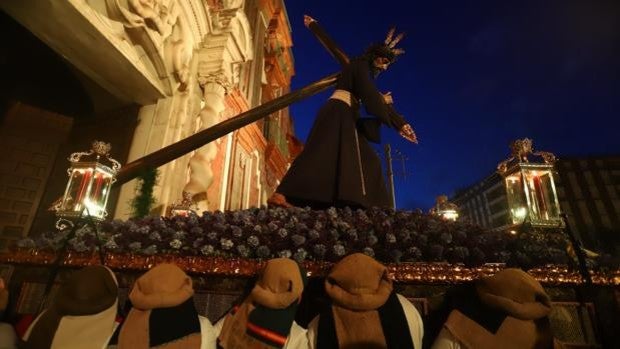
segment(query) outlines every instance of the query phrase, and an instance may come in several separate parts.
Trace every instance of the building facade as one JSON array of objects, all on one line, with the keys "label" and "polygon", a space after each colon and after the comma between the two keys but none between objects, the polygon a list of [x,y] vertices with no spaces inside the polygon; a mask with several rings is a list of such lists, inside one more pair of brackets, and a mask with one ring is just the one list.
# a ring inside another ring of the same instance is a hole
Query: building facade
[{"label": "building facade", "polygon": [[[0,3],[6,20],[18,39],[6,39],[17,47],[5,70],[21,71],[26,61],[30,67],[45,66],[37,76],[53,74],[53,78],[14,76],[3,96],[2,142],[6,151],[1,160],[0,205],[0,240],[4,242],[35,232],[53,229],[54,214],[46,209],[63,193],[66,182],[67,155],[73,152],[87,150],[94,139],[112,143],[111,155],[122,163],[128,163],[288,92],[294,71],[290,26],[283,0],[171,0],[77,1],[28,1]],[[232,210],[261,206],[276,188],[297,151],[293,127],[287,108],[260,121],[240,129],[158,168],[159,176],[154,192],[156,203],[151,215],[166,215],[172,205],[181,201],[184,192],[191,194],[198,210]],[[130,201],[136,194],[136,180],[113,190],[107,208],[113,218],[126,219],[131,215]],[[30,40],[42,54],[37,59],[30,57]],[[46,92],[50,94],[56,98],[45,98]],[[37,94],[24,92],[42,90]],[[75,88],[66,91],[68,84]]]},{"label": "building facade", "polygon": [[[612,252],[620,246],[620,156],[607,156],[603,157],[561,158],[556,163],[556,171],[555,182],[559,204],[561,211],[567,215],[569,227],[579,236],[586,247]],[[510,224],[510,215],[504,180],[499,174],[494,173],[483,180],[465,189],[457,191],[452,199],[459,207],[460,217],[490,229],[500,229]]]}]

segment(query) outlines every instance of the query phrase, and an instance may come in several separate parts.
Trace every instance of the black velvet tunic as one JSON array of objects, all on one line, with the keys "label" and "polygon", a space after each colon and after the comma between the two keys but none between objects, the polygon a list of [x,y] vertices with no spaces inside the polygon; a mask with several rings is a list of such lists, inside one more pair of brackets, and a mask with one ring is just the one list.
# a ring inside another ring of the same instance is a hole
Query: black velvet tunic
[{"label": "black velvet tunic", "polygon": [[[297,206],[308,206],[318,209],[333,206],[370,207],[374,206],[385,207],[391,206],[382,173],[381,161],[367,141],[379,142],[379,130],[381,122],[397,130],[407,122],[384,102],[373,81],[368,60],[364,59],[356,59],[344,67],[335,89],[345,90],[351,93],[351,107],[341,100],[329,99],[319,111],[303,150],[294,161],[276,191],[284,195],[289,202]],[[365,107],[366,112],[374,117],[360,119],[359,102]]]}]

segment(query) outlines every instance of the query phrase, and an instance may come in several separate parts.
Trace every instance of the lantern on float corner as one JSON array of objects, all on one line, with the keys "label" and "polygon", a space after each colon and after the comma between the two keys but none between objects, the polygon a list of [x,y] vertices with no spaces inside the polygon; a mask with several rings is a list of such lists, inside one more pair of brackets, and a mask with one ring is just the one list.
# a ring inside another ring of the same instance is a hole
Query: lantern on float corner
[{"label": "lantern on float corner", "polygon": [[[511,224],[516,225],[528,223],[536,227],[563,227],[563,222],[560,216],[560,210],[554,178],[555,173],[554,166],[556,159],[552,153],[546,152],[533,152],[532,140],[525,138],[511,143],[512,157],[498,164],[498,173],[504,178]],[[542,157],[543,162],[530,162],[528,158],[530,154]]]},{"label": "lantern on float corner", "polygon": [[[109,156],[111,145],[100,141],[93,141],[91,151],[74,153],[68,158],[72,165],[67,171],[69,176],[69,180],[66,187],[64,195],[59,203],[55,207],[57,216],[65,219],[78,218],[87,215],[98,221],[104,220],[107,215],[106,207],[112,185],[115,181],[115,176],[121,167],[120,163]],[[100,161],[107,160],[111,166],[105,164]]]},{"label": "lantern on float corner", "polygon": [[458,211],[458,207],[456,204],[448,202],[448,197],[445,195],[441,195],[436,198],[436,205],[431,209],[431,213],[441,217],[447,220],[456,221],[459,216]]},{"label": "lantern on float corner", "polygon": [[181,203],[171,205],[170,210],[170,214],[173,216],[189,217],[191,215],[196,215],[195,205],[192,198],[194,194],[184,191],[181,193],[183,197]]}]

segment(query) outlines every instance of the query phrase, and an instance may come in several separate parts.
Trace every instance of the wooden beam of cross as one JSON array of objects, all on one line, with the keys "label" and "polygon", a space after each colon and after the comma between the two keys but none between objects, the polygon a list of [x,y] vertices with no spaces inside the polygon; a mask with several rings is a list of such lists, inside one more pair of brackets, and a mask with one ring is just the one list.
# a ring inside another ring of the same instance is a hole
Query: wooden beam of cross
[{"label": "wooden beam of cross", "polygon": [[340,73],[334,73],[310,84],[300,89],[281,96],[206,129],[127,164],[123,166],[117,175],[115,185],[121,185],[135,178],[148,169],[156,168],[176,159],[213,141],[227,134],[266,117],[275,112],[303,99],[319,93],[335,85],[338,77]]}]

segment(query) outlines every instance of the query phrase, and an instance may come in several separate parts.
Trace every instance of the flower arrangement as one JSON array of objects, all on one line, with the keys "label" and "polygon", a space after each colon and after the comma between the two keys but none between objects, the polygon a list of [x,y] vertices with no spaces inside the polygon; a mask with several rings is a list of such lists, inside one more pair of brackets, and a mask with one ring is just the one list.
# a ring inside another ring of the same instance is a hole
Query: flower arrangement
[{"label": "flower arrangement", "polygon": [[[256,208],[229,212],[204,212],[202,216],[148,217],[123,221],[103,221],[97,229],[107,252],[144,255],[167,254],[231,258],[260,259],[287,257],[300,261],[320,261],[335,262],[351,252],[361,252],[387,263],[414,262],[437,262],[462,263],[468,266],[477,266],[487,263],[504,263],[508,266],[519,266],[526,269],[549,264],[568,264],[567,241],[560,231],[532,231],[515,235],[488,231],[478,226],[466,223],[446,221],[438,217],[417,212],[374,208],[364,210],[342,209],[312,210],[308,208],[281,209]],[[18,245],[23,248],[58,249],[69,232],[47,232],[34,239],[23,239]],[[78,228],[75,236],[67,242],[69,249],[78,252],[93,251],[97,245],[96,234],[90,226]]]}]

